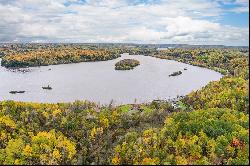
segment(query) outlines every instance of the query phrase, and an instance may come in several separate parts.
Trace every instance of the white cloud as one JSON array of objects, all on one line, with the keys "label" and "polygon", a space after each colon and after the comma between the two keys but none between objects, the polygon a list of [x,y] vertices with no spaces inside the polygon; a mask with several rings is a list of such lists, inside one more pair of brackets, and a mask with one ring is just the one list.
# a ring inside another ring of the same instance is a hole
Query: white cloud
[{"label": "white cloud", "polygon": [[184,17],[180,16],[176,18],[166,18],[166,29],[170,37],[171,36],[184,36],[180,34],[183,34],[198,33],[211,31],[215,31],[219,29],[219,24],[203,20],[195,20],[188,17]]},{"label": "white cloud", "polygon": [[[13,0],[3,3],[0,1],[0,42],[7,42],[15,41],[36,42],[107,42],[126,42],[149,43],[179,43],[202,44],[248,45],[248,40],[249,28],[239,28],[218,24],[215,20],[222,15],[224,11],[216,1],[194,0],[186,0],[184,4],[182,0],[163,0],[158,3],[135,3],[135,1],[129,0],[87,0],[86,3],[80,3],[76,0],[70,0],[71,4],[66,0],[45,0],[41,1],[35,0]],[[234,12],[246,10],[243,6],[241,9],[235,8]],[[245,4],[245,1],[241,0],[233,3]],[[68,5],[63,4],[68,3]]]}]

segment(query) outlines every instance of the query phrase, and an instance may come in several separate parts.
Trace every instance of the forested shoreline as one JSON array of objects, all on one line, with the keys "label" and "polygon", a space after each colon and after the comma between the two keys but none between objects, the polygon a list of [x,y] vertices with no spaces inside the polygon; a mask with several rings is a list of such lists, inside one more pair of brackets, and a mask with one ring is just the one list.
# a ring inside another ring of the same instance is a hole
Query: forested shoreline
[{"label": "forested shoreline", "polygon": [[[116,106],[110,105],[102,106],[86,101],[77,101],[72,103],[45,104],[24,102],[0,101],[0,129],[1,133],[0,156],[0,164],[145,164],[206,164],[215,164],[244,165],[249,164],[249,61],[248,55],[238,50],[232,49],[186,49],[178,48],[154,52],[154,48],[146,54],[159,58],[175,60],[186,63],[213,69],[226,75],[218,81],[211,82],[200,90],[191,93],[178,102],[179,108],[174,108],[171,103],[154,101],[150,103]],[[120,54],[122,49],[116,49]]]},{"label": "forested shoreline", "polygon": [[103,50],[99,50],[77,49],[52,49],[50,50],[34,50],[21,53],[12,54],[8,56],[4,56],[2,59],[1,65],[8,68],[32,67],[37,66],[43,66],[60,64],[75,63],[83,62],[96,61],[104,61],[114,59],[120,57],[120,53],[114,52],[107,50],[101,49]]},{"label": "forested shoreline", "polygon": [[122,53],[127,53],[135,55],[151,55],[156,52],[156,48],[126,47],[120,47],[109,45],[100,47],[95,45],[79,44],[46,44],[39,45],[33,44],[21,45],[23,44],[15,44],[17,45],[0,46],[0,54],[2,59],[1,66],[8,68],[18,68],[31,67],[53,65],[73,63],[86,62],[93,61],[91,62],[100,61],[104,61],[114,59],[120,57]]}]

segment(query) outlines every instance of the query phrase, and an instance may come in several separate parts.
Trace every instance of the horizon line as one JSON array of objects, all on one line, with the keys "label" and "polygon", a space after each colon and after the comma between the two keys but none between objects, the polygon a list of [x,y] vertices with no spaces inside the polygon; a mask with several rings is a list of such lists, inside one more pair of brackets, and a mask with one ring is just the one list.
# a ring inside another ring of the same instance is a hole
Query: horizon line
[{"label": "horizon line", "polygon": [[144,43],[122,42],[0,42],[0,44],[126,44],[143,45],[179,45],[196,46],[217,46],[234,47],[249,47],[249,45],[231,45],[215,44],[191,44],[177,43],[173,44],[165,43]]}]

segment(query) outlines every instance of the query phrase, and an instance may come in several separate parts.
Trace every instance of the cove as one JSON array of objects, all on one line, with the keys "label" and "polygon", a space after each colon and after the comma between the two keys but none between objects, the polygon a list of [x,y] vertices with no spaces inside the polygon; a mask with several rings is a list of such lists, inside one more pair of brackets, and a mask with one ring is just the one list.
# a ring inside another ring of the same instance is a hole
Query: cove
[{"label": "cove", "polygon": [[[0,100],[9,100],[33,102],[51,103],[64,102],[71,102],[77,100],[87,100],[102,104],[109,104],[112,100],[116,104],[125,104],[149,102],[156,99],[165,100],[177,97],[177,96],[186,95],[192,91],[197,90],[208,84],[211,81],[219,80],[223,75],[217,72],[208,69],[190,65],[170,60],[160,59],[148,56],[122,54],[121,57],[113,60],[94,62],[87,62],[36,67],[30,67],[28,72],[16,72],[10,71],[4,67],[0,67]],[[127,70],[123,71],[115,70],[115,63],[123,59],[127,59],[129,58],[135,59],[140,61],[140,65],[132,70]],[[182,71],[182,74],[174,77],[169,77],[169,75],[177,71]],[[25,93],[15,94],[9,94],[11,90],[21,91],[25,91]],[[41,88],[50,85],[53,90],[48,90]]]}]

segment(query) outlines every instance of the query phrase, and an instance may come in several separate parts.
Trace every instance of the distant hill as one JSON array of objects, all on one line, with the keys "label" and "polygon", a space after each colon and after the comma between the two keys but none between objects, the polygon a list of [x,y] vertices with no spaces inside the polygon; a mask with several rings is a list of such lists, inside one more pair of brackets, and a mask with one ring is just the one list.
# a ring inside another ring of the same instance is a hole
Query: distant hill
[{"label": "distant hill", "polygon": [[76,46],[83,47],[81,46],[96,47],[133,47],[152,48],[236,48],[249,49],[249,46],[235,46],[215,45],[199,45],[179,44],[146,44],[126,43],[0,43],[0,47],[3,48],[13,48],[17,47],[30,48],[37,48],[57,47],[66,46],[64,47],[71,46]]}]

